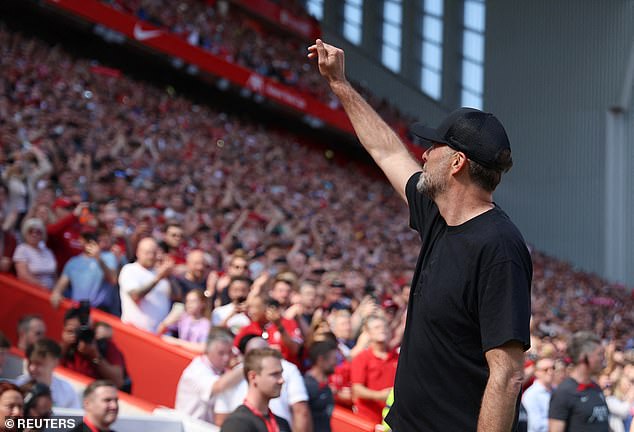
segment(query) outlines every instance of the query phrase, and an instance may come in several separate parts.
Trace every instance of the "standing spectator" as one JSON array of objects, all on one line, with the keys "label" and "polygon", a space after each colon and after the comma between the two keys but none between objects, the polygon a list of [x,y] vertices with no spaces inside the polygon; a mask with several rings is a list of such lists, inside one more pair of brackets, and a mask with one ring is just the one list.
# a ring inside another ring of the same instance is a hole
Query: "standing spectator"
[{"label": "standing spectator", "polygon": [[[211,298],[218,298],[222,306],[232,302],[228,295],[227,288],[231,278],[239,276],[244,276],[248,277],[249,273],[248,261],[247,260],[244,251],[239,250],[234,252],[230,259],[226,272],[222,276],[218,276],[217,282],[215,284],[213,291],[207,290],[206,295]],[[217,273],[213,272],[211,273],[215,274]]]},{"label": "standing spectator", "polygon": [[243,328],[236,336],[234,344],[237,346],[238,342],[247,334],[253,334],[261,337],[266,340],[272,348],[279,349],[285,359],[299,366],[299,349],[303,343],[301,332],[296,322],[282,317],[279,305],[275,300],[269,298],[264,294],[251,295],[247,301],[247,310],[251,323]]},{"label": "standing spectator", "polygon": [[215,422],[213,416],[215,403],[218,395],[230,388],[240,381],[243,373],[242,366],[237,366],[227,371],[231,357],[231,350],[232,334],[225,329],[213,328],[210,332],[204,354],[195,358],[183,372],[179,380],[176,392],[175,409],[192,417],[211,423]]},{"label": "standing spectator", "polygon": [[282,374],[281,355],[279,351],[269,348],[251,350],[245,358],[244,371],[248,384],[248,391],[243,403],[226,419],[221,428],[221,432],[259,432],[265,430],[270,431],[291,432],[288,422],[272,413],[269,407],[269,400],[279,397],[284,380]]},{"label": "standing spectator", "polygon": [[46,335],[46,326],[42,318],[38,315],[29,314],[24,316],[19,320],[17,328],[18,338],[17,348],[24,352],[25,352],[28,346],[33,344],[39,340],[43,339]]},{"label": "standing spectator", "polygon": [[350,311],[346,309],[339,310],[334,310],[331,314],[330,319],[332,332],[333,332],[337,339],[339,351],[341,354],[341,358],[339,359],[339,363],[351,359],[351,350],[355,345],[355,340],[352,333],[352,320]]},{"label": "standing spectator", "polygon": [[307,371],[304,377],[305,384],[309,397],[309,403],[313,424],[313,430],[316,432],[331,432],[330,422],[335,403],[332,391],[328,384],[329,378],[334,372],[337,362],[337,345],[331,342],[325,341],[314,343],[309,350],[313,367]]},{"label": "standing spectator", "polygon": [[207,302],[202,290],[195,289],[188,292],[185,298],[184,310],[180,313],[170,313],[166,319],[159,325],[158,332],[160,334],[175,325],[178,336],[177,339],[167,335],[163,337],[167,342],[175,344],[196,352],[203,352],[211,327]]},{"label": "standing spectator", "polygon": [[527,419],[527,432],[548,432],[548,413],[551,395],[553,388],[553,383],[555,368],[555,363],[553,359],[549,358],[541,358],[537,360],[535,367],[535,382],[522,394],[522,405],[526,411]]},{"label": "standing spectator", "polygon": [[213,278],[205,278],[205,271],[206,267],[205,258],[205,253],[201,250],[197,249],[189,252],[186,257],[186,270],[184,275],[171,278],[172,289],[175,292],[174,297],[179,299],[184,298],[189,291],[196,289],[202,290],[203,292],[208,289],[207,282],[209,281],[213,281]]},{"label": "standing spectator", "polygon": [[294,286],[294,280],[295,278],[293,274],[289,272],[285,272],[277,275],[275,278],[270,293],[270,297],[278,302],[282,311],[284,313],[291,303],[291,295],[293,294]]},{"label": "standing spectator", "polygon": [[66,289],[71,285],[71,298],[75,301],[88,300],[91,306],[109,312],[113,309],[113,301],[116,296],[114,292],[117,281],[117,266],[116,257],[110,253],[106,254],[100,248],[97,234],[90,231],[83,231],[80,237],[84,252],[71,258],[64,267],[61,275],[53,289],[50,300],[53,307],[57,308]]},{"label": "standing spectator", "polygon": [[8,273],[14,271],[12,258],[17,245],[16,239],[12,232],[8,228],[7,220],[11,217],[5,209],[5,204],[8,192],[6,185],[0,181],[0,220],[3,222],[0,226],[0,273]]},{"label": "standing spectator", "polygon": [[238,334],[242,328],[250,324],[250,320],[246,313],[246,302],[250,287],[252,283],[251,279],[245,276],[237,276],[232,277],[226,290],[232,302],[216,308],[212,312],[212,326],[228,327],[234,335]]},{"label": "standing spectator", "polygon": [[178,266],[186,263],[186,258],[185,250],[186,244],[185,242],[184,231],[181,225],[177,223],[171,222],[166,225],[163,238],[159,245],[174,262]]},{"label": "standing spectator", "polygon": [[595,335],[589,332],[577,332],[572,337],[568,345],[568,354],[573,363],[573,368],[569,376],[552,393],[549,409],[549,432],[573,432],[609,432],[609,413],[605,398],[599,386],[591,379],[603,369],[604,354],[600,339]]},{"label": "standing spectator", "polygon": [[94,432],[112,432],[110,426],[117,420],[119,407],[118,402],[118,394],[116,386],[111,382],[104,380],[97,380],[89,384],[86,388],[83,395],[83,400],[84,416],[81,423],[71,430],[71,432],[85,432],[89,431]]},{"label": "standing spectator", "polygon": [[47,245],[53,252],[60,268],[64,267],[66,263],[70,258],[79,254],[84,250],[79,238],[83,228],[80,217],[90,211],[88,202],[82,202],[76,205],[70,200],[66,198],[57,198],[52,206],[56,218],[54,223],[47,224],[46,229],[48,238]]},{"label": "standing spectator", "polygon": [[47,385],[51,390],[54,406],[65,408],[80,408],[79,400],[71,384],[65,380],[54,376],[53,371],[58,366],[61,356],[61,348],[55,341],[48,339],[42,339],[31,345],[26,349],[27,367],[28,373],[19,376],[16,380],[17,385],[23,385],[32,381]]},{"label": "standing spectator", "polygon": [[[282,375],[284,382],[279,397],[270,401],[269,405],[272,412],[292,425],[292,430],[312,432],[312,424],[308,402],[308,396],[304,382],[298,367],[282,358]],[[248,381],[244,379],[232,388],[221,394],[216,403],[215,409],[216,425],[222,426],[227,416],[241,405],[248,393]],[[253,335],[246,335],[239,343],[239,348],[245,355],[254,350],[270,348],[267,342],[260,337]]]},{"label": "standing spectator", "polygon": [[147,237],[139,241],[136,253],[137,261],[124,266],[120,272],[119,279],[122,313],[121,320],[142,329],[151,332],[156,332],[158,326],[167,315],[170,309],[170,300],[171,296],[170,285],[166,278],[170,275],[174,265],[172,260],[168,258],[156,269],[154,268],[157,261],[158,245],[154,239]]},{"label": "standing spectator", "polygon": [[374,315],[367,318],[364,328],[367,333],[369,341],[369,347],[352,359],[351,370],[352,389],[354,404],[359,415],[378,424],[382,421],[382,409],[394,383],[398,355],[395,350],[391,351],[388,350],[389,335],[388,326],[384,318]]},{"label": "standing spectator", "polygon": [[23,416],[23,406],[24,405],[22,393],[20,391],[19,387],[14,384],[7,382],[0,382],[0,431],[15,431],[17,428],[7,428],[5,421],[8,417],[18,418]]},{"label": "standing spectator", "polygon": [[610,414],[609,424],[611,432],[626,432],[626,426],[629,426],[632,421],[632,416],[634,413],[634,383],[629,375],[625,372],[621,372],[613,387],[613,394],[607,396],[606,401]]},{"label": "standing spectator", "polygon": [[[394,404],[385,420],[393,429],[402,432],[419,430],[422,424],[440,430],[471,430],[508,431],[517,423],[517,403],[522,381],[524,352],[530,345],[529,322],[530,318],[532,265],[529,251],[518,229],[494,202],[493,193],[503,176],[512,166],[510,143],[503,126],[492,114],[468,108],[453,111],[436,130],[417,123],[412,128],[418,137],[431,143],[431,147],[423,154],[423,170],[399,138],[348,82],[345,75],[343,51],[318,39],[309,49],[309,58],[318,58],[319,70],[343,106],[362,144],[385,174],[398,194],[407,202],[410,212],[410,226],[419,233],[421,244],[412,290],[396,380]],[[455,409],[456,399],[461,401],[460,411]]]},{"label": "standing spectator", "polygon": [[97,379],[106,379],[115,383],[118,388],[122,387],[124,383],[124,365],[123,356],[113,342],[109,340],[103,346],[103,354],[99,349],[92,326],[87,322],[83,323],[80,308],[72,308],[65,313],[61,339],[62,354],[61,359],[61,365],[84,375]]},{"label": "standing spectator", "polygon": [[34,218],[24,220],[21,231],[24,241],[22,244],[18,245],[14,253],[13,258],[18,278],[28,283],[44,287],[48,290],[52,289],[55,282],[57,265],[56,260],[52,252],[45,244],[46,234],[44,225],[40,219]]}]

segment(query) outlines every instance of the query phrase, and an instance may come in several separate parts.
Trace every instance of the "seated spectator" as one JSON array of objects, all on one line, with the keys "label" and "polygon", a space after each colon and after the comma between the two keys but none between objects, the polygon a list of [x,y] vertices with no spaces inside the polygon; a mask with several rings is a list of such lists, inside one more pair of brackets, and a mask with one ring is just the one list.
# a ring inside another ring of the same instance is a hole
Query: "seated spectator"
[{"label": "seated spectator", "polygon": [[197,249],[189,252],[186,257],[185,264],[185,273],[181,276],[173,276],[170,280],[174,293],[174,297],[180,300],[184,298],[189,291],[196,289],[203,291],[207,290],[208,286],[208,281],[213,281],[213,278],[206,278],[205,271],[206,269],[205,254],[202,250]]},{"label": "seated spectator", "polygon": [[84,391],[83,396],[83,400],[84,416],[81,423],[71,430],[71,432],[84,432],[88,430],[93,432],[97,431],[102,432],[112,432],[110,426],[117,420],[119,407],[117,389],[114,384],[106,380],[98,380],[89,384]]},{"label": "seated spectator", "polygon": [[382,420],[382,409],[393,385],[395,376],[398,357],[397,351],[388,351],[389,332],[385,319],[379,316],[374,315],[367,318],[364,328],[368,335],[369,347],[353,358],[351,366],[352,393],[356,412],[361,416],[379,424]]},{"label": "seated spectator", "polygon": [[175,325],[178,336],[178,338],[169,338],[168,342],[172,343],[197,352],[203,352],[211,327],[207,302],[202,290],[196,289],[188,292],[185,298],[184,310],[178,314],[170,313],[166,319],[159,326],[157,332],[160,334]]},{"label": "seated spectator", "polygon": [[52,306],[57,308],[65,291],[70,285],[71,289],[70,298],[75,301],[88,300],[91,306],[109,312],[113,309],[113,301],[116,297],[115,292],[117,280],[117,264],[115,255],[101,250],[98,241],[98,235],[91,231],[83,231],[80,236],[80,241],[83,247],[83,252],[71,258],[64,267],[61,275],[54,287],[50,299]]},{"label": "seated spectator", "polygon": [[252,334],[259,336],[266,340],[272,348],[279,349],[285,359],[299,366],[299,349],[303,343],[301,332],[296,322],[282,317],[279,305],[275,300],[269,298],[264,294],[248,296],[247,305],[247,310],[251,323],[240,330],[235,339],[234,344],[237,348],[238,343],[245,335]]},{"label": "seated spectator", "polygon": [[268,348],[252,350],[245,358],[244,371],[248,385],[247,393],[243,403],[230,414],[221,427],[221,432],[237,432],[265,430],[269,431],[290,432],[291,428],[286,420],[275,415],[269,407],[269,402],[280,396],[281,391],[284,380],[282,375],[283,371],[281,362],[282,358],[279,351]]},{"label": "seated spectator", "polygon": [[[282,358],[284,384],[279,397],[270,401],[269,405],[274,414],[284,419],[291,425],[293,430],[310,431],[312,426],[308,404],[308,397],[302,376],[297,366]],[[228,415],[241,405],[248,391],[248,383],[244,378],[240,383],[220,395],[215,405],[216,424],[221,426]],[[239,341],[239,350],[246,355],[253,350],[270,348],[269,344],[263,339],[255,335],[247,335]]]},{"label": "seated spectator", "polygon": [[0,431],[13,431],[17,429],[13,428],[8,428],[5,421],[8,417],[19,418],[23,416],[23,397],[19,387],[12,383],[4,381],[5,382],[0,382]]},{"label": "seated spectator", "polygon": [[166,278],[170,275],[174,265],[172,259],[167,259],[156,269],[154,268],[157,261],[158,245],[154,239],[147,237],[139,242],[136,253],[137,261],[124,266],[120,272],[119,279],[122,313],[121,320],[149,332],[156,332],[158,326],[167,315],[170,309],[171,296],[170,285]]},{"label": "seated spectator", "polygon": [[65,408],[80,408],[78,396],[70,383],[63,379],[56,377],[53,373],[54,369],[58,366],[61,356],[61,347],[54,341],[50,339],[42,339],[31,345],[26,349],[27,367],[28,373],[19,376],[16,380],[16,384],[23,385],[32,381],[47,385],[51,390],[54,406]]},{"label": "seated spectator", "polygon": [[231,358],[231,344],[233,337],[227,329],[213,328],[210,332],[204,354],[195,358],[183,372],[179,380],[176,391],[175,409],[190,416],[210,423],[214,423],[214,405],[219,394],[234,386],[241,379],[243,372],[242,366],[238,365],[232,369],[228,369]]},{"label": "seated spectator", "polygon": [[96,340],[94,331],[87,317],[83,318],[81,308],[72,308],[65,313],[61,339],[61,346],[62,350],[61,365],[91,378],[111,380],[119,389],[124,383],[124,367],[123,356],[113,342],[109,341],[105,342],[102,353]]},{"label": "seated spectator", "polygon": [[42,318],[38,315],[29,314],[22,317],[19,321],[17,327],[18,339],[17,348],[24,352],[28,346],[33,344],[37,341],[46,337],[46,326]]},{"label": "seated spectator", "polygon": [[527,420],[527,432],[548,432],[548,412],[551,395],[553,387],[553,381],[555,369],[555,363],[553,359],[549,358],[541,358],[537,360],[535,368],[535,380],[522,395],[522,404],[526,410]]},{"label": "seated spectator", "polygon": [[50,418],[52,415],[53,402],[50,388],[46,384],[31,382],[26,384],[21,389],[24,396],[24,408],[23,413],[25,418],[40,419]]},{"label": "seated spectator", "polygon": [[252,281],[247,276],[232,276],[226,291],[232,302],[216,308],[212,312],[212,325],[229,328],[235,336],[240,330],[252,322],[245,313],[247,309],[246,303]]},{"label": "seated spectator", "polygon": [[334,374],[337,363],[337,344],[328,341],[314,343],[309,350],[311,362],[314,366],[305,373],[304,380],[309,398],[309,405],[313,422],[313,430],[321,432],[331,432],[330,422],[335,403],[334,397],[331,389],[328,383],[330,375]]},{"label": "seated spectator", "polygon": [[44,225],[40,219],[35,218],[27,219],[23,222],[21,231],[24,242],[17,246],[13,256],[17,276],[21,280],[34,285],[40,286],[48,290],[52,289],[55,283],[57,266],[56,260],[52,252],[45,244],[46,238],[46,234]]}]

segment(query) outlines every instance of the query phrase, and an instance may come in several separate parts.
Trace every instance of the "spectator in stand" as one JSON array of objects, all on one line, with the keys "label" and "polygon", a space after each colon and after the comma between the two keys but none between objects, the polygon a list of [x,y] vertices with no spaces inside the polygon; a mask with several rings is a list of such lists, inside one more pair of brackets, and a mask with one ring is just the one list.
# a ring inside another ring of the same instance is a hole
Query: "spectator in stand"
[{"label": "spectator in stand", "polygon": [[597,384],[593,381],[593,377],[600,373],[604,365],[604,349],[599,338],[590,332],[577,332],[572,336],[568,346],[568,354],[574,366],[569,375],[552,393],[549,408],[549,432],[581,431],[609,432],[609,412],[603,393]]},{"label": "spectator in stand", "polygon": [[612,394],[607,394],[606,401],[610,414],[609,424],[611,432],[624,432],[628,431],[634,412],[634,383],[628,373],[622,371],[614,384]]},{"label": "spectator in stand", "polygon": [[291,297],[294,291],[294,286],[296,282],[296,276],[292,273],[288,272],[284,272],[277,275],[273,281],[273,285],[270,291],[270,297],[278,302],[283,313],[291,306]]},{"label": "spectator in stand", "polygon": [[228,285],[232,278],[240,276],[244,277],[248,277],[249,273],[248,261],[247,260],[244,251],[239,250],[234,252],[229,261],[226,273],[218,277],[215,287],[213,292],[209,290],[205,293],[207,297],[220,299],[220,304],[225,305],[231,302],[227,290]]},{"label": "spectator in stand", "polygon": [[355,345],[355,340],[352,333],[352,323],[350,310],[345,309],[334,310],[329,317],[330,326],[337,339],[339,352],[341,353],[341,357],[339,359],[339,364],[347,360],[347,361],[351,360],[351,350]]},{"label": "spectator in stand", "polygon": [[20,388],[24,396],[24,408],[23,412],[25,418],[40,419],[50,418],[52,415],[53,401],[51,391],[47,385],[41,383],[31,382]]},{"label": "spectator in stand", "polygon": [[112,341],[105,342],[101,353],[95,337],[95,331],[89,322],[82,323],[82,313],[80,308],[72,308],[65,313],[61,339],[62,354],[61,359],[61,365],[76,372],[95,379],[106,379],[113,382],[120,389],[124,384],[124,364],[123,355]]},{"label": "spectator in stand", "polygon": [[40,315],[29,314],[29,315],[22,316],[18,322],[17,329],[18,339],[17,348],[24,352],[26,351],[27,347],[46,337],[46,326]]},{"label": "spectator in stand", "polygon": [[553,390],[553,383],[555,368],[555,361],[547,357],[538,359],[535,366],[535,380],[532,385],[525,390],[522,396],[522,403],[527,415],[527,432],[548,432],[548,413],[551,395]]},{"label": "spectator in stand", "polygon": [[[100,353],[104,358],[111,344],[116,348],[116,345],[113,340],[113,329],[111,325],[105,322],[96,321],[94,324],[95,339]],[[123,370],[123,384],[119,389],[127,393],[132,393],[132,382],[127,369],[125,358],[121,352],[120,352]]]},{"label": "spectator in stand", "polygon": [[282,358],[280,352],[269,348],[254,349],[245,356],[244,374],[248,383],[248,389],[246,397],[243,402],[224,422],[221,428],[221,432],[251,432],[265,430],[269,431],[290,432],[291,429],[287,421],[275,415],[269,407],[269,402],[279,396],[284,382],[281,362]]},{"label": "spectator in stand", "polygon": [[330,375],[334,374],[337,363],[337,346],[334,342],[315,342],[310,348],[310,356],[313,366],[305,373],[304,380],[309,397],[309,403],[313,424],[313,430],[317,432],[331,432],[330,422],[335,403],[333,393],[328,383]]},{"label": "spectator in stand", "polygon": [[56,260],[52,252],[45,244],[46,237],[45,228],[41,220],[34,218],[24,220],[21,230],[24,242],[18,245],[14,252],[13,259],[17,275],[19,279],[25,282],[42,287],[48,290],[52,289],[55,282],[57,266]]},{"label": "spectator in stand", "polygon": [[119,281],[122,311],[122,321],[133,325],[141,329],[151,332],[156,332],[158,326],[169,313],[171,300],[170,284],[166,278],[170,275],[174,265],[173,261],[169,257],[156,269],[158,245],[154,239],[147,237],[138,242],[136,254],[137,262],[126,264],[122,269],[119,276]]},{"label": "spectator in stand", "polygon": [[114,384],[106,380],[97,380],[89,384],[84,391],[83,400],[84,416],[81,423],[71,430],[71,432],[84,432],[88,430],[93,432],[97,431],[102,432],[112,432],[110,426],[117,420],[119,407],[117,387]]},{"label": "spectator in stand", "polygon": [[85,231],[80,236],[80,241],[84,249],[82,253],[71,258],[65,265],[61,275],[53,289],[50,300],[53,307],[57,308],[64,293],[70,285],[71,289],[70,298],[75,301],[88,300],[91,306],[109,312],[116,308],[113,304],[116,298],[115,292],[117,280],[117,265],[116,258],[113,254],[102,251],[99,244],[97,232]]},{"label": "spectator in stand", "polygon": [[8,417],[19,418],[23,417],[23,397],[19,387],[12,383],[6,382],[0,382],[0,431],[13,431],[17,429],[13,428],[9,428],[5,421]]},{"label": "spectator in stand", "polygon": [[183,227],[179,223],[171,222],[166,225],[162,241],[158,244],[165,252],[174,261],[175,265],[179,266],[186,263],[186,254],[185,250],[186,246]]},{"label": "spectator in stand", "polygon": [[205,253],[201,250],[197,249],[189,252],[186,257],[186,269],[184,275],[180,276],[173,276],[170,280],[174,293],[174,297],[179,299],[184,298],[189,291],[196,289],[204,291],[208,289],[208,284],[216,281],[211,277],[206,277],[206,262]]},{"label": "spectator in stand", "polygon": [[234,335],[238,334],[242,328],[249,325],[252,322],[246,314],[247,308],[247,298],[252,281],[247,276],[236,276],[231,278],[226,290],[232,302],[216,308],[212,311],[212,325],[229,328]]},{"label": "spectator in stand", "polygon": [[10,216],[5,208],[5,204],[7,199],[8,191],[7,187],[4,183],[0,182],[0,220],[4,222],[0,226],[0,273],[9,273],[14,271],[12,258],[17,244],[16,239],[11,230],[8,229],[7,221],[10,220]]},{"label": "spectator in stand", "polygon": [[243,374],[242,365],[235,366],[233,369],[229,369],[232,352],[231,344],[233,337],[228,330],[220,328],[213,328],[210,332],[205,351],[203,355],[197,357],[189,364],[180,377],[176,391],[175,409],[192,417],[212,423],[214,422],[214,405],[219,395],[239,382]]},{"label": "spectator in stand", "polygon": [[316,287],[312,283],[303,282],[300,286],[297,302],[291,305],[284,313],[284,318],[296,321],[301,331],[305,341],[311,340],[313,336],[311,333],[313,320],[319,320],[323,315],[323,310],[318,307],[318,300]]},{"label": "spectator in stand", "polygon": [[178,313],[170,313],[166,319],[159,325],[157,333],[161,334],[175,325],[178,337],[176,338],[167,335],[163,338],[168,342],[196,352],[203,353],[211,326],[206,298],[202,290],[196,289],[189,291],[185,298],[184,310]]},{"label": "spectator in stand", "polygon": [[395,350],[388,351],[389,334],[387,321],[381,316],[374,315],[367,318],[364,328],[368,335],[369,347],[352,359],[351,370],[352,389],[354,404],[359,415],[378,424],[382,421],[382,410],[386,400],[394,384],[398,355]]},{"label": "spectator in stand", "polygon": [[24,385],[32,381],[47,385],[51,390],[54,407],[71,408],[80,408],[78,396],[70,383],[63,379],[56,377],[53,372],[58,365],[61,357],[61,347],[54,341],[50,339],[42,339],[29,346],[26,351],[27,365],[27,373],[20,376],[16,379],[16,384],[20,385]]},{"label": "spectator in stand", "polygon": [[[292,430],[312,432],[312,424],[308,402],[308,396],[301,373],[295,365],[282,358],[282,375],[284,382],[279,397],[270,401],[269,405],[272,412],[292,425]],[[216,425],[222,426],[227,416],[241,405],[247,395],[249,386],[247,380],[243,380],[232,388],[221,394],[216,403],[215,409]],[[269,344],[262,338],[254,335],[247,335],[239,341],[240,351],[246,356],[251,351],[270,348]]]},{"label": "spectator in stand", "polygon": [[69,259],[83,252],[84,248],[79,238],[83,228],[80,218],[89,211],[89,204],[86,202],[82,202],[76,205],[70,199],[64,198],[57,198],[51,207],[55,215],[55,220],[52,224],[49,220],[46,226],[47,237],[48,237],[47,245],[53,252],[57,261],[59,268],[63,268]]},{"label": "spectator in stand", "polygon": [[259,295],[250,295],[247,301],[247,309],[248,315],[251,320],[250,324],[242,328],[235,338],[234,345],[237,347],[240,340],[247,334],[253,334],[261,337],[266,340],[272,348],[279,349],[285,359],[299,366],[299,350],[303,343],[301,332],[296,322],[282,317],[278,302],[270,298],[261,292]]}]

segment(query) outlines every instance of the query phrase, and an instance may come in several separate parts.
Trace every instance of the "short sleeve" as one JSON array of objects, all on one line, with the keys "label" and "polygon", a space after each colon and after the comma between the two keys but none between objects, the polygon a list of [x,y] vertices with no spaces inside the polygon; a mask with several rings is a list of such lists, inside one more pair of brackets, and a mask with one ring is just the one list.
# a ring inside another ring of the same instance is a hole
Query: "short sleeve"
[{"label": "short sleeve", "polygon": [[304,340],[300,329],[295,320],[285,320],[282,324],[285,328],[293,340],[299,344],[303,344]]},{"label": "short sleeve", "polygon": [[309,400],[303,377],[295,365],[288,363],[284,363],[284,368],[288,370],[285,377],[288,381],[287,387],[288,397],[288,401],[290,405],[300,402],[307,401]]},{"label": "short sleeve", "polygon": [[139,288],[139,283],[134,273],[135,273],[134,264],[126,264],[121,270],[118,281],[121,291],[127,293],[134,290]]},{"label": "short sleeve", "polygon": [[236,388],[231,388],[219,394],[215,401],[214,408],[214,412],[220,414],[228,414],[232,412],[236,408],[231,406],[231,402],[233,398],[232,396]]},{"label": "short sleeve", "polygon": [[570,408],[568,394],[565,390],[560,389],[559,391],[555,390],[552,394],[550,401],[548,413],[548,418],[558,420],[568,420],[570,413]]},{"label": "short sleeve", "polygon": [[483,272],[479,282],[479,315],[482,346],[485,352],[513,340],[521,343],[526,351],[530,346],[530,281],[521,267],[510,259],[503,262],[493,265]]},{"label": "short sleeve", "polygon": [[222,432],[248,432],[252,430],[250,422],[249,422],[242,418],[229,416],[224,422],[220,430]]},{"label": "short sleeve", "polygon": [[28,258],[26,248],[19,244],[15,251],[13,257],[13,261],[16,262],[28,262]]},{"label": "short sleeve", "polygon": [[100,257],[103,262],[105,266],[112,270],[116,270],[117,268],[117,260],[115,255],[111,253],[102,253]]}]

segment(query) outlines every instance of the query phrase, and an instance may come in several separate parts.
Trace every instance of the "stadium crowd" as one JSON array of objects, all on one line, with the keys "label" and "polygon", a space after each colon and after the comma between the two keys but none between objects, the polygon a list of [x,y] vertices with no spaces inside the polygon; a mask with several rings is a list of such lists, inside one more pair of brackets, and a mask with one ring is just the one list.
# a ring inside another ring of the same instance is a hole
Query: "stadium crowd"
[{"label": "stadium crowd", "polygon": [[[404,206],[386,183],[364,174],[358,163],[333,159],[305,138],[207,106],[197,105],[173,92],[109,72],[96,62],[75,59],[60,49],[0,27],[0,209],[2,229],[0,270],[49,292],[53,308],[66,296],[80,304],[66,314],[62,335],[48,335],[41,319],[30,315],[17,323],[20,339],[16,344],[27,356],[27,372],[15,381],[26,395],[37,384],[47,385],[52,406],[79,406],[79,400],[52,372],[59,364],[127,391],[133,386],[120,351],[111,340],[111,329],[101,323],[91,323],[85,306],[100,308],[145,331],[163,334],[165,341],[201,354],[184,370],[176,392],[176,410],[220,425],[243,400],[249,386],[241,370],[241,356],[268,346],[281,351],[285,383],[272,411],[299,431],[329,430],[328,421],[335,400],[378,424],[393,382],[417,248],[417,236],[402,224],[385,224],[385,220],[408,218]],[[552,387],[562,382],[573,361],[567,351],[569,335],[587,329],[600,337],[608,360],[598,382],[613,401],[614,426],[630,427],[634,397],[634,321],[631,292],[533,250],[533,343],[526,360],[527,386],[535,380]],[[3,387],[1,397],[15,397],[16,388]],[[0,337],[0,351],[9,347],[6,339]]]}]

